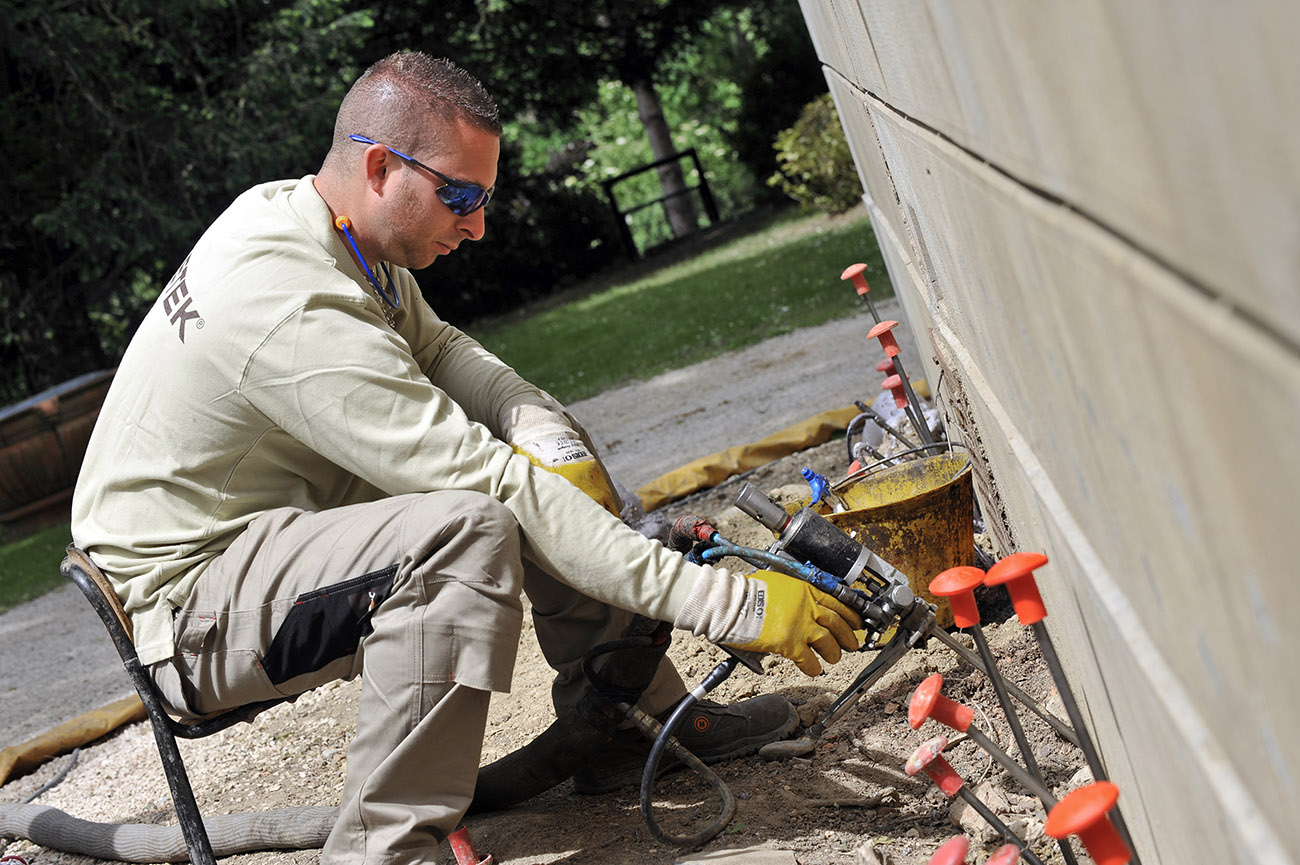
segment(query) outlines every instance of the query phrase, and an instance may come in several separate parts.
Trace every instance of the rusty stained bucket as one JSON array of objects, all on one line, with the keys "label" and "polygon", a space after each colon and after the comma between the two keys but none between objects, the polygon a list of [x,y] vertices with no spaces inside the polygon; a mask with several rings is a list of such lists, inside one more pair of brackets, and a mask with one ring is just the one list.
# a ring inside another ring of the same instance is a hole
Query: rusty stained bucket
[{"label": "rusty stained bucket", "polygon": [[950,606],[927,591],[932,578],[950,567],[974,565],[974,499],[971,461],[968,451],[954,447],[950,451],[850,476],[832,486],[851,510],[833,514],[822,511],[827,518],[909,577],[913,591],[937,607],[936,621],[941,627],[950,627],[953,623]]}]

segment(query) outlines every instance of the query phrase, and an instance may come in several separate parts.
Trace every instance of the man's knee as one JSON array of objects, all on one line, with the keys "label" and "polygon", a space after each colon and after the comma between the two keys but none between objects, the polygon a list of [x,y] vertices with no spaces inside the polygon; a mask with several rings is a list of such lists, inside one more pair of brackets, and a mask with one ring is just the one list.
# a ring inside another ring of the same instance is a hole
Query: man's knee
[{"label": "man's knee", "polygon": [[[521,592],[523,577],[520,529],[509,510],[487,495],[456,491],[414,495],[402,518],[403,560],[399,565],[392,595],[381,605],[374,618],[374,633],[366,640],[366,675],[382,687],[402,688],[402,681],[383,682],[391,671],[408,671],[412,660],[419,666],[422,683],[455,682],[486,691],[506,690],[509,686],[522,620]],[[409,642],[413,632],[421,634],[417,645]]]},{"label": "man's knee", "polygon": [[449,559],[459,553],[477,559],[486,557],[516,575],[516,584],[522,581],[521,543],[519,526],[510,510],[494,498],[482,493],[458,490],[428,492],[415,497],[405,516],[403,534],[409,554],[417,560],[437,556]]}]

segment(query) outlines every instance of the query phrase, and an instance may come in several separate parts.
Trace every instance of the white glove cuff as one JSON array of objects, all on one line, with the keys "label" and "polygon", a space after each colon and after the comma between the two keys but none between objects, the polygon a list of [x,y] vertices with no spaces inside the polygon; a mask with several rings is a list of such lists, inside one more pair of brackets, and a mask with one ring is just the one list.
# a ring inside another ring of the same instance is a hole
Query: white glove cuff
[{"label": "white glove cuff", "polygon": [[760,581],[729,573],[726,569],[704,566],[705,573],[699,577],[674,621],[674,626],[704,637],[712,642],[733,645],[742,645],[756,640],[761,632],[765,605],[766,585]]},{"label": "white glove cuff", "polygon": [[562,412],[534,403],[523,403],[509,408],[505,413],[503,432],[505,440],[512,445],[523,446],[537,441],[564,438],[576,439],[580,437],[567,421]]}]

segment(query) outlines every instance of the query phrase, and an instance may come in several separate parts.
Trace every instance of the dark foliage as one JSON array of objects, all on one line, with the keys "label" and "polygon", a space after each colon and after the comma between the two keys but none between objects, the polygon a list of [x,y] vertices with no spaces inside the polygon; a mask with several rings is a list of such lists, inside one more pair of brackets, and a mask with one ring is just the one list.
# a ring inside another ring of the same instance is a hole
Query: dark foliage
[{"label": "dark foliage", "polygon": [[[777,133],[795,124],[808,101],[827,91],[827,85],[797,4],[777,3],[760,13],[760,27],[769,43],[769,51],[753,64],[741,80],[743,99],[735,132],[730,138],[741,162],[749,166],[756,178],[767,178],[778,169],[775,145]],[[781,201],[785,198],[774,190],[767,195],[771,201]]]}]

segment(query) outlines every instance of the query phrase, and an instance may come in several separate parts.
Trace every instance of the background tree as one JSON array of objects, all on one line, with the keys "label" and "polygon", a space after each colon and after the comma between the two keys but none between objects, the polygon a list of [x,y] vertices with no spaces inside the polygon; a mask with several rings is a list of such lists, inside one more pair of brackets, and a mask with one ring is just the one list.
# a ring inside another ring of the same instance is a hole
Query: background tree
[{"label": "background tree", "polygon": [[[547,122],[571,123],[573,110],[593,100],[600,80],[618,80],[631,89],[655,161],[677,152],[656,85],[665,72],[665,61],[700,32],[705,22],[720,9],[740,4],[741,0],[553,0],[544,4],[523,0],[488,0],[476,5],[477,14],[458,18],[450,28],[439,29],[424,22],[411,22],[421,38],[453,44],[472,59],[471,68],[495,70],[498,75],[489,84],[509,112],[527,111]],[[668,219],[676,237],[695,231],[698,221],[680,164],[673,161],[658,168]],[[444,15],[438,24],[449,23]]]},{"label": "background tree", "polygon": [[[772,157],[764,112],[783,117],[784,104],[808,101],[782,72],[763,75],[791,35],[810,52],[795,5],[786,0],[630,0],[531,4],[516,0],[447,0],[432,7],[389,0],[93,0],[0,0],[0,191],[6,204],[0,226],[0,406],[89,370],[112,366],[158,292],[203,230],[239,193],[258,182],[314,172],[325,155],[339,98],[363,67],[392,50],[415,48],[451,58],[477,74],[499,99],[508,129],[490,223],[491,243],[471,245],[417,277],[436,310],[460,323],[541,297],[621,260],[621,248],[598,182],[685,143],[699,147],[724,216],[744,213],[763,192]],[[646,136],[638,107],[654,102],[650,124],[665,124],[653,138]],[[665,193],[648,174],[642,201]]]},{"label": "background tree", "polygon": [[142,2],[0,0],[3,97],[0,103],[0,195],[8,205],[0,216],[0,358],[5,374],[0,382],[1,404],[84,371],[112,364],[145,308],[205,226],[245,187],[269,178],[304,174],[324,156],[338,100],[355,71],[352,55],[371,19],[366,13],[345,12],[341,0],[303,0],[277,8],[257,0]]}]

